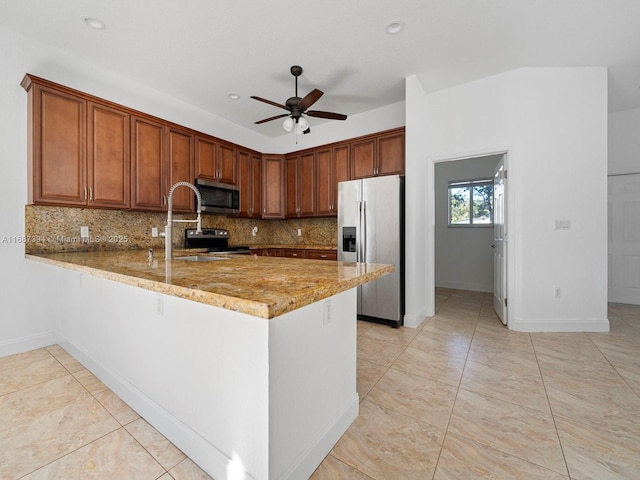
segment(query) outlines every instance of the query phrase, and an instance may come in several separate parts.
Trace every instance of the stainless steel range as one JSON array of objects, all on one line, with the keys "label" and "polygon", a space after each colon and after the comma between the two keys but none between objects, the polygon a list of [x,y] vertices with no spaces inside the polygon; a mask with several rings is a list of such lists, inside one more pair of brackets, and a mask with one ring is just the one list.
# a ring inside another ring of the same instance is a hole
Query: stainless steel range
[{"label": "stainless steel range", "polygon": [[249,246],[228,246],[229,235],[227,229],[211,228],[203,228],[201,233],[197,233],[195,229],[185,229],[185,248],[206,248],[211,253],[222,253],[245,254],[250,254]]}]

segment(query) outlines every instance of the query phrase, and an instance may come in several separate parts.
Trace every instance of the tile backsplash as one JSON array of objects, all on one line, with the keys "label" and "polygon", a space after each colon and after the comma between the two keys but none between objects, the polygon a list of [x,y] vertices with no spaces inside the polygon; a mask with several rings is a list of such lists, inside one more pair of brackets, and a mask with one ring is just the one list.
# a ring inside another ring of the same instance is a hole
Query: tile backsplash
[{"label": "tile backsplash", "polygon": [[[159,232],[163,232],[166,221],[166,213],[155,213],[115,210],[26,205],[25,210],[25,253],[42,253],[131,249],[164,249],[164,241],[163,237],[152,237],[152,228],[157,228]],[[202,214],[202,228],[223,228],[229,230],[229,244],[234,245],[291,245],[292,247],[304,245],[323,246],[337,246],[337,221],[335,217],[331,217],[279,220],[246,219],[218,215]],[[175,223],[173,230],[173,238],[174,248],[181,248],[184,244],[184,230],[196,225]],[[195,214],[174,214],[174,219],[195,219]],[[88,226],[89,236],[84,239],[81,235],[81,226]],[[256,236],[251,235],[254,227],[258,228]],[[300,228],[301,235],[297,235]]]}]

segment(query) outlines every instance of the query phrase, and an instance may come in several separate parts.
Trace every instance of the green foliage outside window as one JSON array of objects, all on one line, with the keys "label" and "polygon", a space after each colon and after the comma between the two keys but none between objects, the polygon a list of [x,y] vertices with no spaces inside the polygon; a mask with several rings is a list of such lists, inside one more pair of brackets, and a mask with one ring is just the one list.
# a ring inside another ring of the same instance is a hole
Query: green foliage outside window
[{"label": "green foliage outside window", "polygon": [[449,182],[449,225],[458,226],[485,225],[491,225],[493,222],[493,184],[492,179],[483,179],[479,180]]}]

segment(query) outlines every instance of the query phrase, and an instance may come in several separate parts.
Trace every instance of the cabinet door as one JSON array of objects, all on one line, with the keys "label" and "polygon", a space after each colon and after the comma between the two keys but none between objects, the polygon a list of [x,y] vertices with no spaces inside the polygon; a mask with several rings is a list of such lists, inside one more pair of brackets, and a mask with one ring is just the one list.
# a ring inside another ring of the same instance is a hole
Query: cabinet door
[{"label": "cabinet door", "polygon": [[223,183],[235,185],[236,183],[236,148],[222,144],[220,144],[219,147],[218,163],[217,168],[217,181]]},{"label": "cabinet door", "polygon": [[300,155],[298,163],[298,176],[299,206],[299,216],[304,217],[313,217],[316,213],[315,203],[316,199],[315,164],[315,154],[313,152]]},{"label": "cabinet door", "polygon": [[355,179],[371,177],[376,175],[376,165],[375,161],[376,157],[376,142],[374,138],[355,142],[351,144],[352,174],[352,178]]},{"label": "cabinet door", "polygon": [[283,156],[263,156],[262,165],[262,218],[284,218],[284,212],[285,208],[284,203],[284,160]]},{"label": "cabinet door", "polygon": [[332,205],[334,200],[333,195],[333,180],[335,167],[332,155],[332,149],[318,149],[316,152],[316,211],[318,216],[329,216],[334,215]]},{"label": "cabinet door", "polygon": [[292,249],[286,248],[282,250],[284,251],[282,256],[289,258],[306,258],[305,251],[304,249]]},{"label": "cabinet door", "polygon": [[310,259],[323,260],[337,260],[337,250],[306,250],[306,258]]},{"label": "cabinet door", "polygon": [[[168,161],[168,172],[167,195],[169,190],[175,183],[183,181],[193,183],[194,178],[193,174],[194,154],[194,136],[189,132],[175,128],[167,127]],[[195,209],[195,197],[194,193],[190,188],[184,187],[180,187],[173,192],[173,212],[193,212]]]},{"label": "cabinet door", "polygon": [[298,176],[298,156],[293,156],[285,158],[286,172],[286,218],[298,217],[299,213],[299,199]]},{"label": "cabinet door", "polygon": [[130,191],[131,187],[130,176],[131,171],[130,160],[130,116],[126,112],[103,105],[88,102],[88,151],[87,162],[89,195],[88,202],[90,206],[114,208],[128,208],[130,204]]},{"label": "cabinet door", "polygon": [[331,207],[334,215],[337,215],[338,205],[337,206],[338,184],[343,181],[347,181],[352,179],[350,165],[350,149],[348,144],[333,147],[332,156],[333,154],[334,176],[332,182],[333,191],[332,196],[332,203]]},{"label": "cabinet door", "polygon": [[196,136],[195,141],[196,146],[195,149],[195,177],[208,179],[213,181],[217,180],[217,157],[217,143],[205,137]]},{"label": "cabinet door", "polygon": [[33,183],[30,199],[35,203],[75,205],[86,205],[88,197],[86,178],[85,140],[86,136],[86,102],[81,98],[34,84],[32,101],[33,113],[33,151],[32,155]]},{"label": "cabinet door", "polygon": [[153,122],[149,120],[136,117],[132,117],[132,147],[131,151],[132,159],[132,208],[161,211],[166,209],[167,180],[166,175],[164,140],[164,126],[160,123]]},{"label": "cabinet door", "polygon": [[251,179],[251,195],[253,199],[250,208],[250,217],[262,218],[262,157],[257,155],[251,155],[251,169],[250,173]]},{"label": "cabinet door", "polygon": [[252,179],[251,174],[251,157],[249,152],[238,150],[237,155],[237,167],[238,173],[237,184],[239,189],[240,199],[240,206],[238,216],[243,217],[250,216],[250,209],[252,205],[253,195],[250,187]]},{"label": "cabinet door", "polygon": [[377,166],[376,175],[383,175],[404,174],[405,168],[405,143],[404,132],[399,132],[377,137]]}]

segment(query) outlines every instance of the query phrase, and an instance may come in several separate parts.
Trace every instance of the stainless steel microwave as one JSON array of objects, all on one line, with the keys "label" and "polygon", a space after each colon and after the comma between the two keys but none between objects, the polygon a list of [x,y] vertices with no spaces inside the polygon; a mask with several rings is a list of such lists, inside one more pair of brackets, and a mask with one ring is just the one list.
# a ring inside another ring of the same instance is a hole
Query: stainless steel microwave
[{"label": "stainless steel microwave", "polygon": [[239,212],[240,204],[240,194],[238,186],[220,183],[205,179],[195,179],[195,185],[201,194],[201,212],[235,215]]}]

